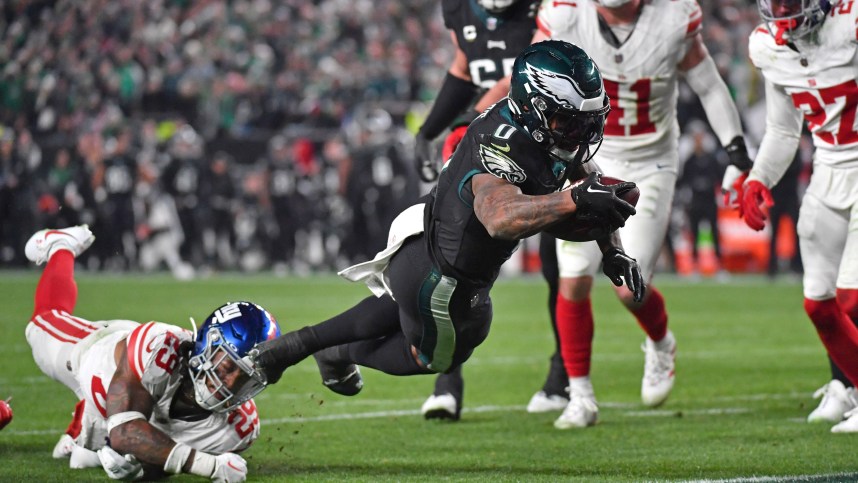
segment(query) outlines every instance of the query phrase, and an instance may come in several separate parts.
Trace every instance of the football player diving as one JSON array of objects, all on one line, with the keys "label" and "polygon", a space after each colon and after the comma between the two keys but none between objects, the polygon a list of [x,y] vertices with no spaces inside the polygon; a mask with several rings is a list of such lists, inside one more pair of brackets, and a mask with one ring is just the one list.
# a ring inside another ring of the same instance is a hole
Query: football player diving
[{"label": "football player diving", "polygon": [[77,287],[74,278],[74,261],[95,239],[86,225],[57,230],[41,230],[32,236],[24,249],[28,259],[38,264],[47,263],[36,288],[34,312],[25,330],[36,364],[45,374],[70,388],[80,400],[71,425],[54,449],[54,458],[69,457],[72,469],[101,466],[111,479],[133,480],[182,473],[197,475],[219,482],[240,482],[246,480],[247,464],[239,454],[259,436],[259,420],[253,398],[268,385],[264,375],[253,367],[246,355],[259,343],[279,336],[278,322],[263,308],[250,302],[228,303],[216,309],[195,332],[158,322],[139,323],[126,320],[89,321],[73,314],[77,299]]},{"label": "football player diving", "polygon": [[[348,268],[339,273],[349,280],[365,282],[374,294],[346,311],[327,320],[259,344],[251,356],[270,383],[279,379],[284,370],[313,354],[326,386],[339,394],[356,395],[363,386],[358,366],[370,367],[394,376],[450,372],[460,366],[488,336],[493,313],[490,291],[502,266],[523,238],[545,230],[565,236],[564,228],[582,219],[594,224],[603,254],[604,271],[614,284],[625,284],[639,301],[646,293],[637,262],[625,254],[617,231],[636,210],[617,194],[634,187],[633,183],[603,184],[597,168],[589,161],[601,142],[609,103],[598,67],[582,49],[570,43],[552,40],[531,45],[518,55],[513,65],[510,97],[489,108],[470,124],[459,146],[441,170],[437,185],[417,204],[404,210],[392,223],[387,247],[372,260]],[[579,180],[567,190],[560,190],[568,180]]]},{"label": "football player diving", "polygon": [[[415,157],[418,163],[417,169],[424,181],[435,181],[442,162],[450,157],[466,131],[468,124],[497,99],[483,96],[498,80],[510,75],[515,56],[530,45],[536,26],[536,12],[539,0],[478,0],[474,2],[443,0],[442,5],[443,18],[455,48],[455,54],[442,86],[426,119],[415,137]],[[568,382],[561,358],[559,337],[556,331],[555,314],[559,278],[554,237],[542,232],[539,238],[539,252],[542,274],[549,286],[548,309],[555,338],[555,353],[551,356],[548,374],[541,389],[533,395],[527,407],[528,412],[542,412],[563,409],[568,402],[567,391]],[[433,392],[421,407],[421,413],[428,419],[458,420],[461,414],[464,392],[464,381],[460,368],[446,374],[441,374],[436,379]],[[441,157],[435,156],[430,142],[449,126],[451,130],[444,142]]]}]

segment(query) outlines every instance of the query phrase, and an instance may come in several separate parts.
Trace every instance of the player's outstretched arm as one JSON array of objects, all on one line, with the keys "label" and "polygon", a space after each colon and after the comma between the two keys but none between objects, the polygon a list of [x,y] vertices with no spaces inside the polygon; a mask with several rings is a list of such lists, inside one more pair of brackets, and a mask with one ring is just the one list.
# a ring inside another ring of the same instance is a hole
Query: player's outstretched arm
[{"label": "player's outstretched arm", "polygon": [[538,196],[524,195],[517,186],[493,175],[484,173],[474,176],[471,181],[474,198],[474,210],[477,217],[493,238],[508,240],[518,240],[539,232],[544,228],[575,212],[575,204],[567,191]]},{"label": "player's outstretched arm", "polygon": [[[163,472],[169,474],[188,473],[230,483],[245,481],[247,472],[246,463],[239,455],[228,453],[217,456],[197,451],[182,443],[175,442],[166,434],[148,422],[154,408],[154,399],[141,383],[128,362],[126,346],[121,341],[118,345],[117,368],[107,393],[107,405],[109,446],[119,455],[130,455],[148,467],[163,468]],[[103,463],[114,459],[107,455],[101,458]]]}]

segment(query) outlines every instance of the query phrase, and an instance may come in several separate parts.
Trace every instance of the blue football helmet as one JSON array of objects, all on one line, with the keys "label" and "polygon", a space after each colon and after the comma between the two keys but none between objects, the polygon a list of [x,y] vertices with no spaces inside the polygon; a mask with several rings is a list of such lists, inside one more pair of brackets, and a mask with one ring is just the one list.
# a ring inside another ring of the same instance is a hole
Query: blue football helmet
[{"label": "blue football helmet", "polygon": [[[196,402],[204,409],[216,412],[228,412],[260,393],[267,386],[267,380],[263,372],[254,366],[247,355],[258,343],[276,338],[280,335],[280,329],[274,317],[260,306],[249,302],[230,302],[216,309],[195,333],[195,342],[189,362],[189,370],[193,383]],[[225,364],[235,366],[226,368],[232,372],[236,367],[239,371],[236,380],[224,382],[217,369]],[[232,382],[232,387],[228,387],[228,382]]]},{"label": "blue football helmet", "polygon": [[830,11],[832,6],[830,0],[758,0],[758,7],[761,18],[765,21],[767,27],[779,45],[807,36],[821,26]]},{"label": "blue football helmet", "polygon": [[509,106],[513,116],[539,145],[553,156],[567,163],[581,164],[590,160],[603,139],[605,121],[610,107],[600,71],[593,60],[579,46],[559,40],[548,40],[533,44],[522,51],[515,60],[511,76]]}]

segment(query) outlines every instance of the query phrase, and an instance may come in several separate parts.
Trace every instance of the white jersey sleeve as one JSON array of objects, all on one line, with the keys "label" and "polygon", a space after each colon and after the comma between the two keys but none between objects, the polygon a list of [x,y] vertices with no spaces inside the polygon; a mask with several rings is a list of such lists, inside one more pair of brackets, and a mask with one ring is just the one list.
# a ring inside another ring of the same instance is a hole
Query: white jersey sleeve
[{"label": "white jersey sleeve", "polygon": [[182,376],[179,372],[180,350],[180,344],[185,341],[191,341],[191,336],[189,332],[174,326],[157,322],[148,322],[135,329],[127,338],[127,360],[132,371],[139,379],[144,388],[151,394],[156,401],[166,393],[169,387],[178,383]]}]

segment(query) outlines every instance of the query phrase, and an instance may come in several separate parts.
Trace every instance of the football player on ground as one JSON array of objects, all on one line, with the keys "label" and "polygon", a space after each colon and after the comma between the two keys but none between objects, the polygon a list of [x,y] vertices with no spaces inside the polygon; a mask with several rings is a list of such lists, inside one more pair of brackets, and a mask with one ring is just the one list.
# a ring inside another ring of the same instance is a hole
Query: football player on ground
[{"label": "football player on ground", "polygon": [[[616,194],[633,187],[633,183],[604,184],[590,160],[601,139],[609,104],[598,68],[582,49],[563,41],[547,41],[527,47],[514,61],[510,97],[492,106],[470,124],[463,139],[442,170],[436,187],[417,204],[404,210],[392,223],[387,248],[371,260],[340,272],[346,279],[365,282],[375,294],[333,318],[260,344],[253,358],[271,381],[277,380],[285,369],[313,354],[320,368],[324,385],[338,393],[351,396],[360,392],[362,382],[357,364],[395,375],[406,375],[450,372],[462,364],[487,337],[492,318],[491,289],[504,262],[510,257],[521,239],[550,228],[558,235],[565,226],[577,226],[569,218],[595,220],[604,228],[597,244],[603,249],[604,271],[615,284],[625,283],[638,301],[645,293],[637,263],[624,253],[617,230],[636,210]],[[568,178],[582,180],[567,191],[559,191]]]},{"label": "football player on ground", "polygon": [[[858,2],[847,0],[832,2],[825,0],[759,0],[758,5],[764,23],[750,35],[749,51],[752,62],[764,74],[766,90],[766,130],[753,168],[744,184],[740,210],[748,226],[756,230],[764,229],[767,216],[764,206],[773,206],[770,188],[778,182],[789,167],[799,143],[803,116],[812,134],[815,149],[812,178],[801,204],[797,228],[804,267],[803,283],[804,307],[830,357],[853,384],[858,382],[858,330],[850,319],[858,322],[858,125],[855,120],[858,109]],[[808,417],[809,421],[841,421],[832,428],[832,432],[858,432],[858,402],[854,389],[848,390],[836,379],[823,388],[825,395],[819,407]]]},{"label": "football player on ground", "polygon": [[263,308],[248,302],[229,303],[215,310],[195,333],[159,322],[138,323],[126,320],[90,321],[73,315],[78,292],[74,276],[74,260],[95,240],[86,225],[63,229],[39,231],[31,237],[25,248],[26,257],[37,264],[47,263],[36,288],[34,313],[25,331],[37,365],[45,374],[67,386],[79,399],[73,422],[54,450],[54,457],[69,456],[71,468],[102,467],[112,479],[140,479],[187,472],[221,482],[240,482],[246,480],[247,464],[239,454],[259,436],[259,421],[253,397],[266,387],[265,376],[253,368],[245,356],[257,343],[280,335],[276,321]]},{"label": "football player on ground", "polygon": [[[730,157],[731,167],[725,175],[723,186],[730,188],[734,180],[752,166],[745,147],[739,115],[728,90],[702,40],[701,31],[702,14],[696,0],[609,0],[557,1],[545,0],[536,18],[539,27],[534,43],[551,37],[586,47],[602,72],[612,109],[605,126],[605,139],[594,159],[606,174],[637,183],[641,193],[638,214],[620,231],[628,244],[629,255],[639,261],[645,281],[649,284],[667,229],[677,173],[678,157],[677,146],[679,131],[676,116],[677,78],[681,73],[701,101],[711,126]],[[570,402],[554,425],[560,429],[587,427],[597,423],[598,409],[594,390],[589,376],[594,326],[590,297],[593,281],[601,260],[598,244],[570,242],[558,240],[558,258],[561,278],[556,317],[561,340],[562,356],[569,378]],[[666,400],[674,384],[675,337],[667,328],[667,313],[663,296],[651,285],[644,300],[636,300],[629,291],[618,286],[617,295],[648,335],[644,344],[645,364],[640,396],[646,406],[656,407]]]},{"label": "football player on ground", "polygon": [[[529,45],[536,29],[536,11],[539,0],[481,0],[475,1],[443,0],[442,7],[445,26],[449,29],[456,53],[441,89],[431,110],[415,139],[415,153],[421,178],[425,181],[434,181],[441,163],[433,153],[429,142],[449,126],[453,129],[445,141],[441,160],[447,160],[463,137],[469,123],[493,102],[478,100],[473,107],[465,111],[484,92],[505,76],[509,75],[516,55]],[[542,232],[539,249],[542,273],[549,286],[548,308],[555,337],[556,350],[550,359],[550,368],[542,389],[535,394],[528,405],[528,412],[540,412],[563,409],[568,402],[566,386],[567,381],[559,350],[559,340],[554,319],[559,278],[554,237]],[[428,419],[436,418],[458,420],[463,403],[464,383],[460,368],[448,374],[439,374],[432,394],[421,407],[422,414]]]}]

